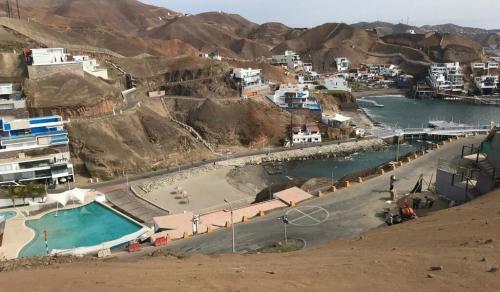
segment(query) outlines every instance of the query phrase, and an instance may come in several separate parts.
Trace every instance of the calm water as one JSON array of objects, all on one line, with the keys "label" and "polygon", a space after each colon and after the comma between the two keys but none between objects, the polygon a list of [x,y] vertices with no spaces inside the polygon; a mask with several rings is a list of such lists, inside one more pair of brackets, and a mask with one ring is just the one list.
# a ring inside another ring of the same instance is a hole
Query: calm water
[{"label": "calm water", "polygon": [[[386,106],[382,108],[366,108],[367,113],[371,115],[376,121],[394,127],[397,123],[397,127],[418,127],[427,126],[429,120],[437,119],[472,124],[488,125],[491,121],[500,122],[500,107],[490,106],[472,105],[448,101],[430,99],[422,100],[409,99],[402,96],[381,96],[368,98]],[[350,173],[372,168],[395,159],[396,153],[396,146],[391,146],[386,151],[361,153],[345,158],[299,161],[287,162],[283,164],[283,173],[279,176],[281,180],[285,176],[293,178],[331,177],[333,171],[333,178],[339,179]],[[401,145],[401,156],[421,147],[416,144]]]},{"label": "calm water", "polygon": [[20,257],[38,256],[42,256],[46,255],[46,250],[44,236],[44,230],[48,230],[48,240],[49,250],[56,249],[68,249],[87,246],[92,246],[117,239],[140,230],[141,226],[97,203],[92,203],[79,208],[68,210],[64,210],[47,214],[38,220],[27,221],[26,225],[34,230],[36,234],[34,239],[21,250]]},{"label": "calm water", "polygon": [[471,105],[454,101],[448,101],[433,99],[409,99],[402,96],[381,96],[379,97],[367,97],[366,99],[377,101],[380,104],[384,104],[383,108],[370,107],[365,109],[370,116],[379,122],[393,127],[396,125],[401,128],[406,128],[427,126],[429,120],[442,120],[459,122],[472,125],[489,125],[491,121],[498,123],[500,122],[500,106]]},{"label": "calm water", "polygon": [[[395,160],[397,150],[395,145],[384,151],[372,152],[365,152],[359,153],[343,158],[333,158],[317,160],[295,161],[286,162],[284,166],[284,170],[282,174],[294,178],[303,178],[332,177],[333,174],[334,179],[339,179],[351,173],[368,169],[375,167],[390,161]],[[416,150],[420,146],[409,144],[400,145],[400,155],[404,155]]]}]

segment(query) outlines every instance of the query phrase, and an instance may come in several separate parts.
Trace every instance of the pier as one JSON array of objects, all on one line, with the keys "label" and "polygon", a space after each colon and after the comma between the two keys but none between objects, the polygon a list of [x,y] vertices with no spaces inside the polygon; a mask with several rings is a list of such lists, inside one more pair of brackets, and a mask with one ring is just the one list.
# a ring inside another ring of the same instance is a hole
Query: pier
[{"label": "pier", "polygon": [[389,139],[397,137],[410,138],[408,139],[419,138],[453,137],[475,134],[486,134],[495,126],[494,124],[486,125],[480,125],[474,126],[462,124],[457,124],[453,122],[441,121],[429,121],[429,128],[409,128],[397,129],[386,127],[382,128],[380,127],[376,127],[366,130],[372,135],[381,139]]}]

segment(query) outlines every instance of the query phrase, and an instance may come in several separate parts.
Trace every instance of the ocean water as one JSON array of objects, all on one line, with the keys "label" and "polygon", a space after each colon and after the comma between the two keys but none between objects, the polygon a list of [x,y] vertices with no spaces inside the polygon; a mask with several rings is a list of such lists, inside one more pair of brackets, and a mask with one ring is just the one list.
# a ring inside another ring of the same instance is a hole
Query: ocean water
[{"label": "ocean water", "polygon": [[473,105],[462,103],[455,101],[449,101],[434,99],[411,99],[401,96],[380,96],[376,97],[367,97],[366,99],[373,100],[385,106],[381,108],[368,107],[364,110],[376,121],[392,127],[405,128],[426,127],[429,120],[442,120],[458,122],[473,125],[488,125],[493,121],[500,124],[500,106]]}]

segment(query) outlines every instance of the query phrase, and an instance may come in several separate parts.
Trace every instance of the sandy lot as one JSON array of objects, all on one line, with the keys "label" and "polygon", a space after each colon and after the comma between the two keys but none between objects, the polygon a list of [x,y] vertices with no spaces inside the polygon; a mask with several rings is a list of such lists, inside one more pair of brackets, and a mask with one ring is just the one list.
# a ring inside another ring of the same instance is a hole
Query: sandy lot
[{"label": "sandy lot", "polygon": [[[190,175],[175,175],[174,181],[167,183],[157,183],[154,190],[142,195],[147,199],[160,206],[174,213],[181,213],[185,211],[192,211],[196,213],[203,213],[214,210],[225,208],[226,204],[223,199],[239,204],[246,204],[254,201],[256,193],[261,190],[250,187],[244,188],[245,187],[238,188],[229,182],[227,177],[233,168],[231,167],[218,167],[217,169],[209,170],[205,172],[200,172]],[[182,190],[179,194],[178,190],[179,186]],[[186,192],[187,198],[182,192]]]}]

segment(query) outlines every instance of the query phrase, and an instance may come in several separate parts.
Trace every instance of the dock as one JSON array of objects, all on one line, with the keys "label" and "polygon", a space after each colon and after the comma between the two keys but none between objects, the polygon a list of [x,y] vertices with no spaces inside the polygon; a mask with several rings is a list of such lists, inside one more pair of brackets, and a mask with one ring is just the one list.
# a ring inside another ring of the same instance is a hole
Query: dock
[{"label": "dock", "polygon": [[396,137],[401,137],[411,139],[418,138],[416,139],[428,138],[449,137],[453,137],[477,134],[487,134],[495,126],[494,124],[486,125],[480,125],[474,126],[445,121],[435,121],[429,121],[429,127],[425,128],[412,128],[396,129],[388,127],[376,127],[366,130],[375,137],[382,139],[392,139]]}]

